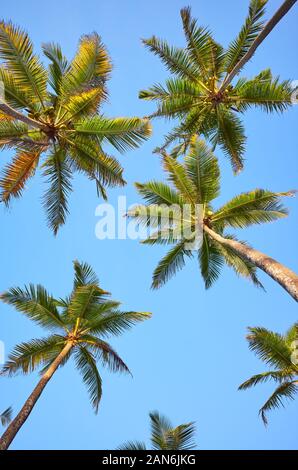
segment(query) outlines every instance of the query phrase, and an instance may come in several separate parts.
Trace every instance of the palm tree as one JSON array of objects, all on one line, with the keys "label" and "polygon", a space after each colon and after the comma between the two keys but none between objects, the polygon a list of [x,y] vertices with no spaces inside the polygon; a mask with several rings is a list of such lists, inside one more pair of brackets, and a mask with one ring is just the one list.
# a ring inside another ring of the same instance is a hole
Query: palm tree
[{"label": "palm tree", "polygon": [[271,410],[284,406],[284,400],[293,400],[298,390],[298,361],[293,361],[293,345],[298,339],[298,323],[291,327],[285,335],[279,334],[261,327],[249,328],[249,334],[247,338],[249,344],[249,348],[264,362],[270,366],[271,370],[255,375],[240,385],[239,390],[245,390],[260,383],[264,383],[271,380],[278,385],[272,394],[259,411],[265,425],[268,423],[266,413]]},{"label": "palm tree", "polygon": [[[151,426],[151,444],[153,450],[190,450],[194,449],[195,445],[193,438],[195,433],[195,424],[192,422],[174,427],[171,423],[165,416],[161,415],[157,412],[152,412],[149,414]],[[130,441],[123,444],[118,450],[146,450],[146,445],[144,442],[136,441]]]},{"label": "palm tree", "polygon": [[0,199],[8,205],[12,198],[20,196],[27,182],[35,173],[39,164],[48,185],[43,201],[50,227],[56,234],[60,226],[64,224],[68,209],[67,199],[72,189],[72,176],[75,171],[82,173],[95,182],[98,193],[106,200],[106,186],[124,186],[123,170],[119,162],[103,150],[103,146],[106,142],[120,152],[137,147],[150,136],[151,128],[148,120],[134,117],[106,118],[99,109],[107,97],[106,83],[111,71],[111,62],[105,47],[97,33],[81,37],[75,58],[70,62],[65,58],[59,45],[46,43],[42,47],[49,64],[47,71],[33,51],[33,46],[27,34],[18,27],[2,21],[0,25],[0,57],[3,61],[0,71],[0,83],[2,80],[4,91],[4,99],[0,101],[0,149],[11,148],[17,152],[11,163],[4,169],[0,183],[1,192]]},{"label": "palm tree", "polygon": [[241,69],[239,65],[263,30],[264,25],[263,20],[267,0],[251,0],[247,18],[236,39],[232,41],[227,50],[217,43],[208,29],[198,26],[196,20],[192,18],[190,8],[182,8],[181,15],[186,42],[186,49],[174,47],[154,36],[142,42],[159,57],[173,75],[164,84],[156,84],[147,90],[140,91],[140,98],[157,102],[157,110],[151,117],[163,117],[179,120],[178,124],[166,137],[163,149],[178,139],[183,145],[188,143],[189,136],[195,133],[200,134],[210,141],[214,147],[218,144],[230,160],[234,171],[238,172],[242,169],[246,138],[243,124],[239,116],[251,107],[257,107],[268,112],[282,112],[290,106],[292,89],[289,81],[280,81],[272,76],[270,69],[263,70],[252,79],[241,77],[232,86],[230,73],[236,70],[234,75],[238,75]]},{"label": "palm tree", "polygon": [[114,372],[129,372],[128,367],[113,349],[103,338],[109,335],[119,335],[137,323],[150,317],[150,313],[132,312],[122,312],[118,310],[120,303],[107,298],[109,293],[100,288],[97,276],[88,264],[74,261],[74,283],[73,290],[70,296],[63,299],[56,299],[49,294],[44,287],[31,285],[23,289],[19,287],[12,288],[0,296],[5,303],[13,306],[37,324],[51,331],[50,335],[45,338],[33,340],[17,345],[10,355],[2,370],[2,374],[11,376],[21,371],[25,374],[34,371],[37,367],[42,367],[42,377],[18,414],[11,423],[0,439],[0,449],[7,449],[21,427],[27,419],[45,387],[58,368],[62,366],[73,356],[75,361],[76,367],[81,374],[89,392],[91,404],[97,412],[102,393],[102,381],[97,365],[97,360]]},{"label": "palm tree", "polygon": [[2,425],[2,426],[6,426],[10,423],[12,414],[12,409],[13,408],[9,407],[4,412],[0,414],[0,421]]},{"label": "palm tree", "polygon": [[287,210],[280,204],[280,197],[293,195],[293,192],[276,193],[267,190],[259,189],[238,195],[216,210],[211,204],[220,192],[220,173],[217,159],[202,140],[193,137],[190,143],[189,152],[185,157],[184,163],[180,163],[176,157],[163,152],[162,157],[164,168],[170,185],[155,180],[144,184],[136,183],[137,189],[146,201],[147,205],[137,205],[126,214],[140,224],[154,231],[143,243],[152,245],[157,244],[175,244],[160,262],[154,272],[152,286],[157,289],[185,265],[185,258],[197,257],[206,288],[210,287],[219,276],[222,266],[226,264],[234,269],[236,273],[252,280],[258,286],[262,286],[256,275],[256,268],[260,268],[276,281],[297,301],[298,297],[298,276],[286,267],[264,254],[237,240],[234,235],[226,233],[227,228],[244,228],[251,225],[274,221],[287,215]]}]

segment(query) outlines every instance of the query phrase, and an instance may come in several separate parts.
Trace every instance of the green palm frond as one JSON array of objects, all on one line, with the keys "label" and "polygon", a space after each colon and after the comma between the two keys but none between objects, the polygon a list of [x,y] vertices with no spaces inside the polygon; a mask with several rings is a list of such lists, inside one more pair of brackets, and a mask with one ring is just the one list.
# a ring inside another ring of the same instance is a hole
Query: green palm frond
[{"label": "green palm frond", "polygon": [[286,216],[288,213],[287,209],[280,202],[281,197],[293,196],[295,192],[291,192],[276,193],[261,189],[256,189],[256,190],[239,194],[215,212],[211,217],[213,223],[221,223],[225,226],[230,226],[236,228],[243,228],[253,224],[259,224],[273,221]]},{"label": "green palm frond", "polygon": [[60,90],[62,79],[66,72],[68,68],[68,62],[61,49],[60,45],[52,43],[42,44],[42,48],[45,55],[50,61],[49,68],[49,83],[56,95],[60,95]]},{"label": "green palm frond", "polygon": [[261,408],[259,412],[265,425],[268,424],[267,416],[266,415],[268,411],[279,408],[284,405],[284,400],[294,400],[298,391],[298,385],[297,381],[286,381],[281,384],[273,393],[270,397]]},{"label": "green palm frond", "polygon": [[43,106],[47,98],[47,75],[46,71],[33,51],[33,46],[26,32],[15,26],[11,23],[4,23],[3,20],[0,24],[0,56],[13,74],[19,85],[29,92],[33,103],[37,98]]},{"label": "green palm frond", "polygon": [[73,264],[74,268],[74,289],[81,286],[88,285],[97,285],[99,284],[99,280],[96,274],[93,269],[89,264],[75,260]]},{"label": "green palm frond", "polygon": [[168,444],[167,439],[169,433],[173,428],[172,424],[166,416],[162,415],[159,412],[155,411],[149,414],[151,427],[151,440],[152,446],[154,450],[168,450],[167,447]]},{"label": "green palm frond", "polygon": [[249,334],[247,337],[249,344],[249,348],[265,363],[278,369],[289,368],[294,366],[291,360],[291,354],[292,352],[290,346],[286,344],[283,337],[279,334],[261,327],[256,327],[254,328],[249,328]]},{"label": "green palm frond", "polygon": [[225,56],[225,68],[229,73],[234,67],[246,53],[259,33],[263,27],[264,23],[262,20],[265,12],[265,7],[268,0],[251,0],[249,7],[249,13],[242,28],[241,29],[238,36],[229,46]]},{"label": "green palm frond", "polygon": [[177,271],[182,269],[185,264],[185,256],[191,257],[192,256],[191,252],[185,249],[185,242],[186,241],[182,240],[175,245],[160,261],[155,269],[153,274],[152,287],[153,289],[157,289],[167,282],[169,279],[175,275]]},{"label": "green palm frond", "polygon": [[151,132],[151,127],[149,122],[147,119],[133,118],[119,118],[109,119],[95,115],[93,118],[84,119],[74,126],[77,134],[80,135],[92,137],[96,139],[100,142],[104,141],[108,142],[119,151],[123,152],[130,149],[137,148],[144,140],[150,136]]},{"label": "green palm frond", "polygon": [[89,321],[88,326],[86,330],[90,334],[97,336],[105,337],[111,335],[118,336],[131,328],[136,324],[145,320],[149,319],[152,315],[148,312],[123,312],[116,310],[114,305],[109,311],[102,313],[102,308],[94,309],[95,318]]},{"label": "green palm frond", "polygon": [[26,374],[33,372],[37,368],[50,361],[58,355],[65,345],[65,337],[58,335],[53,335],[43,339],[34,339],[28,342],[18,344],[10,354],[2,369],[1,373],[10,376],[19,372]]},{"label": "green palm frond", "polygon": [[194,436],[196,431],[194,422],[189,423],[180,425],[173,429],[171,433],[171,445],[172,449],[177,450],[191,450],[195,448]]},{"label": "green palm frond", "polygon": [[98,360],[106,367],[112,372],[116,373],[118,372],[131,374],[127,366],[124,362],[112,347],[106,342],[91,335],[82,335],[81,340],[92,354],[96,360]]},{"label": "green palm frond", "polygon": [[293,91],[290,81],[279,81],[279,78],[267,80],[262,79],[260,74],[252,80],[246,81],[235,87],[235,90],[237,94],[237,101],[236,103],[238,110],[242,112],[251,107],[259,107],[267,112],[284,112],[291,104],[291,95]]},{"label": "green palm frond", "polygon": [[77,369],[81,373],[83,380],[87,387],[90,398],[91,403],[97,413],[102,394],[102,382],[101,377],[98,370],[94,356],[85,347],[81,346],[77,350],[74,355]]},{"label": "green palm frond", "polygon": [[23,288],[17,287],[12,288],[0,295],[0,299],[4,302],[12,306],[17,310],[26,315],[27,317],[43,327],[50,329],[54,328],[65,329],[66,327],[56,307],[56,301],[46,290],[43,286],[39,285],[35,286],[31,284]]},{"label": "green palm frond", "polygon": [[219,182],[220,174],[219,167],[217,159],[207,146],[205,142],[197,138],[193,138],[190,143],[189,153],[185,157],[185,166],[188,178],[190,179],[195,186],[198,197],[197,203],[204,204],[208,203],[214,199],[219,195],[220,187],[220,180]]},{"label": "green palm frond", "polygon": [[193,62],[198,67],[201,74],[205,81],[212,75],[216,75],[219,71],[222,61],[222,49],[214,40],[210,32],[207,28],[199,27],[198,28],[196,20],[191,17],[191,11],[190,6],[181,10],[181,16],[185,35],[187,42],[187,51]]},{"label": "green palm frond", "polygon": [[[252,281],[256,287],[264,288],[262,284],[259,280],[257,276],[257,268],[251,263],[247,260],[240,256],[233,248],[226,245],[225,246],[214,241],[213,242],[223,257],[226,264],[232,268],[238,276],[244,277]],[[237,240],[235,236],[229,235],[225,235],[225,238],[228,239]],[[242,245],[246,245],[246,242],[241,241]]]},{"label": "green palm frond", "polygon": [[194,82],[197,82],[198,74],[198,69],[193,63],[184,49],[172,47],[168,45],[166,41],[162,41],[154,36],[151,39],[143,40],[143,44],[152,52],[160,58],[166,66],[168,70],[176,74],[182,78],[186,78]]},{"label": "green palm frond", "polygon": [[77,53],[70,65],[67,71],[63,76],[61,82],[61,89],[62,101],[67,100],[69,96],[89,90],[95,86],[103,86],[108,78],[111,70],[111,63],[105,47],[102,42],[100,37],[96,32],[90,35],[86,35],[81,38]]},{"label": "green palm frond", "polygon": [[276,382],[283,382],[284,380],[292,377],[292,371],[290,371],[284,370],[286,371],[280,370],[282,371],[270,371],[254,375],[252,377],[241,384],[238,389],[241,390],[245,390],[252,387],[256,386],[256,385],[261,383],[265,383],[271,380],[275,381]]},{"label": "green palm frond", "polygon": [[205,283],[206,289],[210,288],[213,284],[218,278],[221,272],[221,270],[224,264],[224,259],[221,251],[217,247],[214,243],[211,243],[207,236],[204,234],[203,238],[203,242],[201,247],[199,251],[199,259],[201,274]]},{"label": "green palm frond", "polygon": [[146,445],[144,442],[138,441],[129,441],[127,442],[126,442],[117,448],[117,450],[128,450],[135,451],[142,450],[146,450]]},{"label": "green palm frond", "polygon": [[67,203],[68,197],[72,189],[71,181],[72,175],[70,167],[66,157],[66,151],[60,148],[57,151],[50,155],[44,165],[44,171],[43,175],[47,178],[47,182],[49,186],[43,198],[43,204],[47,214],[48,222],[49,227],[52,229],[54,234],[56,235],[60,226],[64,224],[68,213],[68,208]]},{"label": "green palm frond", "polygon": [[166,184],[162,182],[151,181],[145,184],[135,183],[135,185],[140,195],[145,199],[148,204],[176,204],[180,205],[182,203],[181,198],[177,192]]},{"label": "green palm frond", "polygon": [[174,158],[167,154],[163,154],[163,161],[164,169],[166,170],[168,179],[176,188],[183,196],[184,200],[191,204],[195,204],[197,201],[197,194],[196,187],[192,181],[188,176],[185,167],[179,162]]},{"label": "green palm frond", "polygon": [[0,79],[3,84],[3,89],[5,101],[11,106],[15,109],[20,110],[27,108],[33,111],[36,109],[36,104],[32,100],[28,90],[24,89],[14,77],[13,73],[9,70],[3,67],[0,67]]},{"label": "green palm frond", "polygon": [[242,170],[244,162],[244,156],[246,137],[244,131],[244,127],[239,117],[232,113],[230,110],[217,108],[217,129],[211,140],[214,145],[219,145],[222,149],[224,153],[230,160],[234,172],[237,173]]}]

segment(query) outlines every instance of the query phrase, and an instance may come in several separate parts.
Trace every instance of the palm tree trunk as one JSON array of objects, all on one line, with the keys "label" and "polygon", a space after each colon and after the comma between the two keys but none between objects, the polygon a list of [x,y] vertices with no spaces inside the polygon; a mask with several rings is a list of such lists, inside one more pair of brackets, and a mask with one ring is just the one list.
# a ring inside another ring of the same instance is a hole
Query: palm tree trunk
[{"label": "palm tree trunk", "polygon": [[256,50],[273,29],[278,23],[293,6],[297,0],[285,0],[281,6],[273,16],[266,24],[262,30],[256,38],[253,43],[249,49],[246,53],[224,80],[222,85],[219,92],[223,92],[233,79],[239,72],[243,67],[252,57]]},{"label": "palm tree trunk", "polygon": [[0,110],[7,115],[13,118],[14,119],[21,121],[27,124],[32,127],[37,128],[41,130],[47,130],[47,126],[21,113],[2,101],[0,101]]},{"label": "palm tree trunk", "polygon": [[225,238],[218,234],[208,227],[204,225],[204,231],[213,239],[219,243],[230,247],[238,254],[269,275],[274,280],[280,284],[297,302],[298,300],[298,275],[272,258],[263,253],[234,240]]},{"label": "palm tree trunk", "polygon": [[10,424],[0,439],[0,450],[7,450],[13,440],[18,432],[29,416],[45,387],[59,366],[63,361],[66,357],[73,346],[74,345],[70,342],[66,344],[66,345],[56,358],[51,365],[44,374],[18,414]]}]

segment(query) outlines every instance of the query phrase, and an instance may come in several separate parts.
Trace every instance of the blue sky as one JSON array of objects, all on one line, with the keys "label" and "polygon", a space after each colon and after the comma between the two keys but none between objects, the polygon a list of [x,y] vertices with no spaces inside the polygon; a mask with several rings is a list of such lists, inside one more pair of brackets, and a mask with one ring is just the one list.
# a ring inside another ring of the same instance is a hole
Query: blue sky
[{"label": "blue sky", "polygon": [[[197,442],[200,449],[297,449],[297,423],[298,401],[269,415],[270,425],[266,430],[256,412],[272,391],[272,385],[265,385],[246,392],[237,392],[238,385],[252,374],[263,371],[265,367],[248,349],[245,337],[247,326],[263,326],[283,333],[297,318],[297,308],[293,300],[268,277],[259,273],[268,293],[258,290],[226,268],[213,290],[205,291],[196,263],[191,263],[163,288],[156,292],[150,290],[151,273],[164,252],[163,247],[146,247],[133,240],[99,241],[95,236],[95,209],[99,202],[91,182],[79,176],[75,180],[75,190],[70,199],[70,214],[66,224],[55,239],[46,226],[41,200],[44,183],[38,176],[29,185],[23,197],[13,203],[10,209],[0,208],[2,254],[0,276],[0,291],[30,282],[43,284],[56,296],[64,296],[70,291],[72,282],[72,260],[77,258],[89,262],[98,274],[103,287],[124,303],[122,308],[153,312],[153,318],[111,342],[132,370],[133,378],[103,373],[103,397],[98,416],[93,414],[84,385],[72,362],[58,371],[11,447],[15,449],[113,449],[127,439],[146,440],[149,434],[148,411],[156,409],[169,416],[175,424],[190,421],[197,421]],[[149,2],[105,0],[52,0],[46,7],[36,0],[28,2],[2,2],[1,15],[28,30],[38,52],[42,42],[55,41],[60,43],[68,57],[73,56],[80,35],[96,30],[101,35],[111,55],[114,66],[110,89],[110,100],[104,108],[108,116],[148,115],[153,109],[151,104],[138,100],[138,91],[166,78],[168,74],[160,62],[141,45],[140,38],[155,35],[168,39],[170,43],[184,46],[179,9],[189,3],[200,23],[210,26],[218,40],[225,45],[236,35],[247,12],[248,1],[191,0],[153,0]],[[245,171],[237,177],[233,176],[228,162],[218,150],[222,172],[222,192],[219,203],[240,192],[260,187],[280,191],[297,188],[297,106],[280,116],[251,111],[244,118],[248,139]],[[298,79],[298,71],[295,50],[298,9],[296,6],[267,39],[244,71],[250,77],[268,66],[284,79]],[[290,217],[272,224],[250,228],[240,233],[243,239],[297,271],[297,198],[285,201],[290,210]],[[163,177],[158,157],[151,152],[159,144],[169,125],[161,121],[156,121],[152,138],[139,149],[118,157],[125,168],[126,188],[109,191],[110,201],[115,203],[119,195],[126,195],[130,204],[139,201],[132,183]],[[43,335],[42,331],[11,308],[2,304],[0,308],[0,337],[5,343],[7,352],[18,342]],[[38,380],[37,373],[30,376],[1,379],[1,409],[11,405],[18,410]],[[268,18],[277,8],[282,0],[270,0],[267,10]],[[12,155],[7,151],[1,153],[1,168]]]}]

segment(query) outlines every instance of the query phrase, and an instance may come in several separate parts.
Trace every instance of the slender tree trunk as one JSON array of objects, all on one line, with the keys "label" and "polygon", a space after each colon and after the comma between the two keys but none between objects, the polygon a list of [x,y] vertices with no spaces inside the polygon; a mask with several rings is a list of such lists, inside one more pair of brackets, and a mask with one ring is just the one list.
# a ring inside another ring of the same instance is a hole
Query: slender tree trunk
[{"label": "slender tree trunk", "polygon": [[44,374],[18,414],[13,420],[5,431],[0,439],[0,450],[7,450],[13,440],[18,432],[29,416],[45,387],[59,366],[68,354],[73,346],[74,345],[69,341],[51,365]]},{"label": "slender tree trunk", "polygon": [[280,284],[297,302],[298,300],[298,275],[272,258],[263,253],[234,240],[227,239],[218,234],[208,227],[204,225],[204,231],[212,238],[219,243],[231,247],[234,251],[270,276],[274,280]]},{"label": "slender tree trunk", "polygon": [[256,38],[253,43],[249,49],[239,62],[237,63],[233,69],[228,75],[221,86],[220,91],[223,92],[233,79],[239,72],[243,67],[252,57],[256,50],[273,29],[278,23],[293,6],[298,0],[285,0],[281,6],[273,16],[266,24],[262,30]]},{"label": "slender tree trunk", "polygon": [[32,127],[37,128],[41,130],[47,130],[47,126],[29,117],[14,109],[6,103],[2,101],[0,101],[0,110],[7,115],[13,118],[14,119],[21,121],[27,124]]}]

